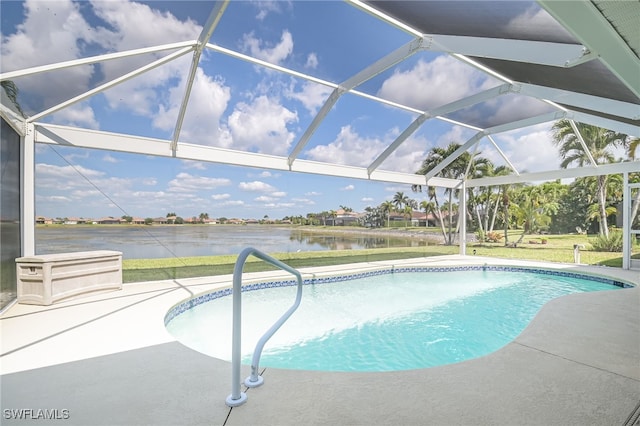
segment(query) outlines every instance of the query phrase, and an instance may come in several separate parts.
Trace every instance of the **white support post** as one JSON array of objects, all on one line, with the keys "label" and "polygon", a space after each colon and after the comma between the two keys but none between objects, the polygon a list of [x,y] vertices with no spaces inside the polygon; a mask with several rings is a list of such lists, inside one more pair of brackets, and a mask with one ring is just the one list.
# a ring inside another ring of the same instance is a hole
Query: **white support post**
[{"label": "white support post", "polygon": [[25,128],[25,135],[22,139],[21,150],[21,236],[22,256],[35,256],[35,131],[33,123],[26,123]]},{"label": "white support post", "polygon": [[460,201],[458,210],[459,222],[460,223],[459,230],[459,254],[465,257],[466,253],[466,181],[462,180],[460,187],[461,194],[460,195]]},{"label": "white support post", "polygon": [[631,250],[631,227],[632,223],[631,212],[631,189],[629,183],[629,173],[625,172],[623,175],[623,208],[622,206],[623,214],[623,257],[622,255],[623,263],[622,268],[626,270],[630,270]]}]

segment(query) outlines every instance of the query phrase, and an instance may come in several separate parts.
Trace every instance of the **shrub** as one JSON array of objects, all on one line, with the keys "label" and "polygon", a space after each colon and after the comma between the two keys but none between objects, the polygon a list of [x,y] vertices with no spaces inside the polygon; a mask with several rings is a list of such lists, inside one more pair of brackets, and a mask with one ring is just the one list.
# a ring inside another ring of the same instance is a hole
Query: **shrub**
[{"label": "shrub", "polygon": [[623,233],[619,231],[614,231],[609,233],[609,236],[607,237],[603,235],[599,235],[590,243],[595,251],[604,252],[622,252],[623,248]]}]

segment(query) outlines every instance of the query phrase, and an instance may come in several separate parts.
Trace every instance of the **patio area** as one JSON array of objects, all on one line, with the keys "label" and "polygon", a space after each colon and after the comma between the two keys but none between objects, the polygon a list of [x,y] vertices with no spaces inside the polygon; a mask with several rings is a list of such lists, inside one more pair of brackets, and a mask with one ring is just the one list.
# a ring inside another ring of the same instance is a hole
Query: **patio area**
[{"label": "patio area", "polygon": [[[199,353],[178,343],[164,328],[164,315],[173,305],[192,295],[230,285],[230,276],[128,284],[123,289],[49,306],[14,305],[1,316],[2,343],[1,370],[3,424],[14,424],[133,425],[196,424],[219,425],[330,425],[449,425],[453,424],[538,425],[638,425],[640,410],[640,292],[637,287],[618,291],[575,294],[550,301],[515,341],[489,355],[461,363],[427,369],[384,373],[335,373],[298,371],[266,368],[264,386],[247,391],[248,403],[230,410],[224,403],[231,390],[231,364]],[[522,262],[463,256],[438,257],[335,267],[331,270],[367,270],[385,265],[447,265],[490,264],[529,266],[585,272],[640,284],[639,272],[600,267]],[[266,280],[278,277],[280,272],[258,274]],[[327,268],[303,269],[303,275],[321,272]],[[249,366],[243,368],[242,378],[249,374]],[[42,416],[53,416],[54,420],[44,421]],[[245,281],[257,275],[245,274]]]}]

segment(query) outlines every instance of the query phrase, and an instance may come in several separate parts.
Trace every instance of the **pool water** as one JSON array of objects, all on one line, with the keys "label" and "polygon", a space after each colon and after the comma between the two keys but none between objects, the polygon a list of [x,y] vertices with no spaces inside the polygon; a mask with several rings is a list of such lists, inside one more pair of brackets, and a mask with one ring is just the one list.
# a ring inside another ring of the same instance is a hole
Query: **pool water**
[{"label": "pool water", "polygon": [[[527,272],[490,271],[469,271],[396,273],[338,282],[304,286],[302,302],[299,308],[265,346],[260,363],[261,367],[333,371],[390,371],[423,368],[459,362],[491,353],[512,341],[528,324],[545,303],[555,298],[572,293],[621,289],[613,285],[575,277],[553,276]],[[203,353],[226,360],[231,360],[232,298],[228,296],[212,300],[194,307],[172,319],[166,328],[182,343]],[[249,365],[256,342],[264,333],[293,303],[296,290],[294,286],[243,292],[242,346],[243,362]]]}]

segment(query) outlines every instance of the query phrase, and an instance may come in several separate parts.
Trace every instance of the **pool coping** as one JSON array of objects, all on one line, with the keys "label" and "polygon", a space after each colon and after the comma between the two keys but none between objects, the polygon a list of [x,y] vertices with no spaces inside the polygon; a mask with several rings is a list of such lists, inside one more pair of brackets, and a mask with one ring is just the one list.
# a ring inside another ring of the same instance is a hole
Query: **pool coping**
[{"label": "pool coping", "polygon": [[[141,418],[142,413],[116,413],[111,407],[145,404],[150,393],[170,394],[189,377],[189,386],[208,400],[206,407],[190,404],[194,398],[180,399],[187,408],[206,419],[202,424],[266,424],[298,424],[303,417],[313,424],[422,424],[427,417],[435,424],[487,423],[492,424],[577,424],[586,418],[592,423],[620,424],[627,418],[640,396],[640,316],[640,291],[638,287],[614,292],[598,292],[598,297],[571,295],[549,302],[516,340],[503,349],[481,358],[452,365],[406,372],[380,373],[316,373],[271,369],[266,374],[266,386],[251,391],[248,404],[231,410],[223,404],[230,390],[230,364],[204,356],[177,343],[164,327],[164,317],[171,307],[194,295],[213,291],[230,286],[231,276],[126,284],[122,290],[64,302],[51,307],[15,305],[0,316],[1,337],[2,408],[38,400],[41,408],[55,408],[45,405],[51,397],[41,383],[36,386],[31,379],[59,372],[64,378],[54,385],[64,390],[80,367],[103,362],[111,367],[101,375],[100,390],[113,385],[124,396],[102,402],[91,400],[93,406],[75,406],[76,423],[100,424],[92,414],[103,408],[113,423],[160,424],[172,417],[169,408],[154,407],[166,417]],[[362,271],[406,265],[518,265],[612,277],[640,285],[640,273],[613,268],[531,262],[454,255],[301,270],[304,275],[339,273],[355,269]],[[127,358],[138,367],[142,357],[149,370],[155,365],[171,377],[171,383],[154,384],[158,374],[130,373],[131,363],[111,364]],[[408,384],[418,385],[433,403],[421,408],[415,393],[405,394]],[[247,279],[282,279],[283,273],[247,274]],[[193,371],[198,364],[214,370],[205,377]],[[73,391],[92,396],[91,389],[85,384]],[[353,389],[361,386],[369,391],[354,394]],[[526,412],[536,412],[538,417],[524,418]],[[60,396],[66,405],[74,404]]]}]

